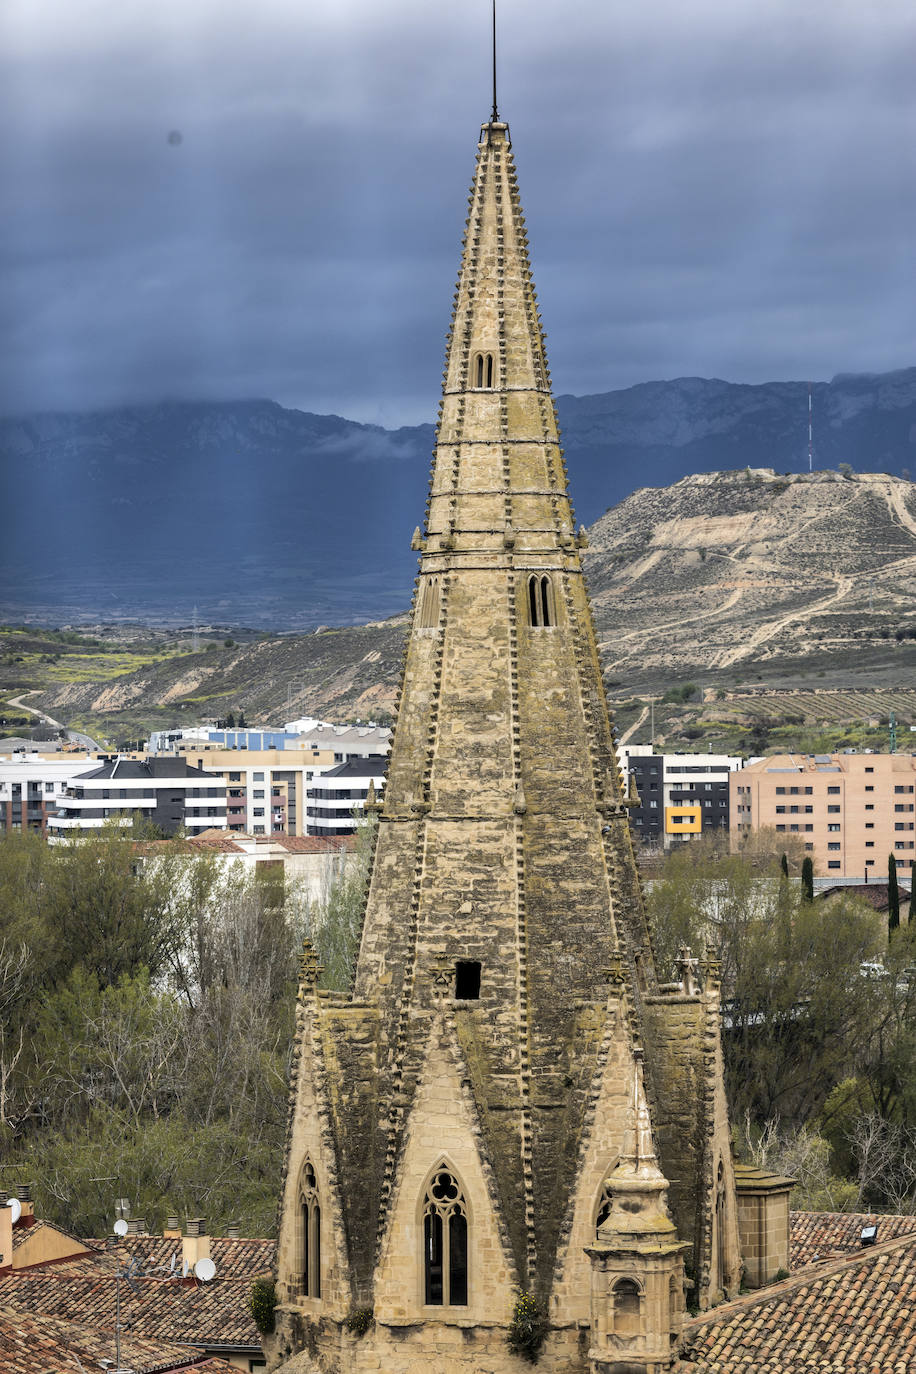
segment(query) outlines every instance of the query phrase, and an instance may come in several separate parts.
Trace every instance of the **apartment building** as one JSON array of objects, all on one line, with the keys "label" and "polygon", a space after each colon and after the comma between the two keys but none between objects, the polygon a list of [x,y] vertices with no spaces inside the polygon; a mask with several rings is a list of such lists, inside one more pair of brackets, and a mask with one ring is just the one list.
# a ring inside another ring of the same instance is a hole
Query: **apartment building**
[{"label": "apartment building", "polygon": [[734,756],[692,753],[657,754],[650,745],[623,745],[618,750],[618,758],[626,786],[634,778],[641,803],[629,812],[635,835],[645,844],[670,848],[700,835],[727,829],[729,824],[729,778],[743,765],[743,759]]},{"label": "apartment building", "polygon": [[[306,793],[312,781],[353,760],[370,759],[383,775],[391,732],[386,726],[341,726],[309,719],[286,726],[283,731],[220,731],[194,727],[182,731],[155,732],[149,745],[167,753],[180,745],[191,764],[221,774],[227,787],[227,827],[231,832],[262,836],[325,834],[327,829],[309,829],[306,823]],[[273,747],[254,747],[257,742],[273,739]],[[303,724],[310,728],[297,732],[291,727]]]},{"label": "apartment building", "polygon": [[357,829],[353,812],[363,810],[371,781],[377,796],[384,786],[388,763],[387,756],[377,755],[364,758],[353,758],[324,773],[309,786],[307,798],[307,834],[314,836],[324,835],[328,836],[352,834]]},{"label": "apartment building", "polygon": [[863,753],[831,755],[778,755],[757,760],[731,778],[729,814],[732,833],[768,827],[801,838],[819,876],[867,879],[885,874],[890,853],[904,866],[916,858],[916,755]]},{"label": "apartment building", "polygon": [[47,834],[48,818],[55,813],[70,783],[80,774],[93,767],[95,758],[86,752],[68,753],[58,750],[48,753],[31,750],[19,750],[0,754],[0,830],[11,831],[32,830]]},{"label": "apartment building", "polygon": [[101,757],[101,763],[71,779],[60,799],[56,813],[47,817],[48,836],[60,838],[74,832],[97,830],[113,820],[123,827],[129,827],[137,813],[168,834],[183,830],[193,834],[207,829],[225,828],[227,822],[226,785],[221,777],[205,771],[202,765],[193,768],[182,755],[140,759],[120,756]]}]

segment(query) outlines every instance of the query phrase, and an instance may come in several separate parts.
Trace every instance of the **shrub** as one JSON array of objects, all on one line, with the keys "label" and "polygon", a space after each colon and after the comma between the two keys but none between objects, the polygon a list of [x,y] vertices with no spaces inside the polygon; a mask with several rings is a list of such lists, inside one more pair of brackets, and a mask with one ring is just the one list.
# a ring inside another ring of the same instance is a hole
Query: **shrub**
[{"label": "shrub", "polygon": [[249,1306],[252,1317],[259,1331],[263,1334],[273,1333],[275,1321],[274,1316],[277,1303],[276,1287],[272,1278],[261,1277],[254,1280],[250,1295]]},{"label": "shrub", "polygon": [[538,1360],[541,1348],[548,1330],[546,1314],[536,1298],[528,1292],[520,1291],[516,1294],[511,1322],[507,1338],[510,1351],[530,1363],[535,1364]]},{"label": "shrub", "polygon": [[346,1325],[349,1332],[359,1337],[365,1335],[373,1321],[373,1308],[357,1308],[351,1310],[346,1319]]}]

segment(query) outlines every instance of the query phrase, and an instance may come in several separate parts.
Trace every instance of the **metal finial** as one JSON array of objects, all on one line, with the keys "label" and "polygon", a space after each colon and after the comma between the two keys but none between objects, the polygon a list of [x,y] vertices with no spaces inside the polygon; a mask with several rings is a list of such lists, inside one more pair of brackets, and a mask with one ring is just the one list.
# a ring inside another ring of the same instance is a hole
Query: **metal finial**
[{"label": "metal finial", "polygon": [[495,123],[499,121],[497,102],[496,50],[496,0],[492,0],[492,78],[493,100],[491,118],[491,123]]}]

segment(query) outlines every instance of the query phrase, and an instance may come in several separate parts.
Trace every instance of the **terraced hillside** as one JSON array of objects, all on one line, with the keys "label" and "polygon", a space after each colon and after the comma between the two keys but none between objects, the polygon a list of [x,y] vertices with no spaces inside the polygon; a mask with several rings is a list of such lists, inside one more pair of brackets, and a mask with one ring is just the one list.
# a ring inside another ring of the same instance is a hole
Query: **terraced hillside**
[{"label": "terraced hillside", "polygon": [[[687,477],[668,488],[642,489],[605,514],[591,529],[586,565],[610,695],[623,703],[619,722],[641,740],[650,727],[648,697],[656,697],[655,728],[661,727],[663,699],[672,686],[691,680],[698,688],[689,705],[668,704],[673,728],[721,740],[739,742],[756,722],[788,727],[886,719],[893,709],[902,723],[916,719],[911,688],[916,675],[916,488],[910,481],[879,474],[779,476],[767,468]],[[405,625],[404,617],[371,625],[300,635],[263,637],[247,643],[213,642],[196,654],[184,642],[170,657],[125,660],[122,674],[110,653],[95,679],[82,657],[34,670],[11,654],[0,662],[0,693],[42,688],[30,702],[60,720],[96,728],[107,738],[127,738],[150,726],[207,718],[243,708],[249,719],[272,724],[307,712],[332,718],[387,717],[393,706]],[[842,698],[813,688],[847,688]],[[763,698],[755,683],[777,690]]]},{"label": "terraced hillside", "polygon": [[609,511],[593,526],[587,568],[603,652],[609,673],[698,670],[712,672],[858,649],[916,626],[916,487],[909,481],[880,474],[842,475],[830,471],[782,478],[769,469],[745,470],[687,477],[667,489],[641,489]]}]

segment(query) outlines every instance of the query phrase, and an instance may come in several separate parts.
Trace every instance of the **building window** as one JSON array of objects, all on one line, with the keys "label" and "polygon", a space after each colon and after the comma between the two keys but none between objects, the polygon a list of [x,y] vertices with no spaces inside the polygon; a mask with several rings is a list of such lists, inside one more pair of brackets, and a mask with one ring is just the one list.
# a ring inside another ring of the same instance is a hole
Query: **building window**
[{"label": "building window", "polygon": [[545,575],[540,576],[532,575],[528,581],[528,599],[529,623],[534,627],[550,627],[555,623],[551,582],[549,576]]},{"label": "building window", "polygon": [[477,1000],[480,996],[481,974],[481,963],[476,961],[458,960],[456,964],[455,998],[461,1000]]},{"label": "building window", "polygon": [[440,598],[438,577],[431,577],[425,581],[422,593],[418,621],[418,628],[427,629],[437,628],[438,623]]},{"label": "building window", "polygon": [[468,1241],[467,1208],[460,1184],[443,1165],[433,1175],[424,1200],[424,1288],[426,1304],[440,1306],[466,1306],[468,1299]]},{"label": "building window", "polygon": [[473,372],[474,376],[474,384],[477,389],[492,389],[494,384],[494,362],[492,353],[476,355]]},{"label": "building window", "polygon": [[830,860],[827,865],[829,870],[839,870],[841,867],[841,861],[837,860]]},{"label": "building window", "polygon": [[317,1298],[321,1297],[321,1277],[320,1202],[316,1174],[310,1160],[306,1159],[302,1172],[300,1189],[301,1293],[306,1296]]},{"label": "building window", "polygon": [[635,1335],[641,1331],[641,1292],[636,1282],[629,1279],[620,1279],[613,1289],[614,1317],[614,1330],[617,1335]]}]

